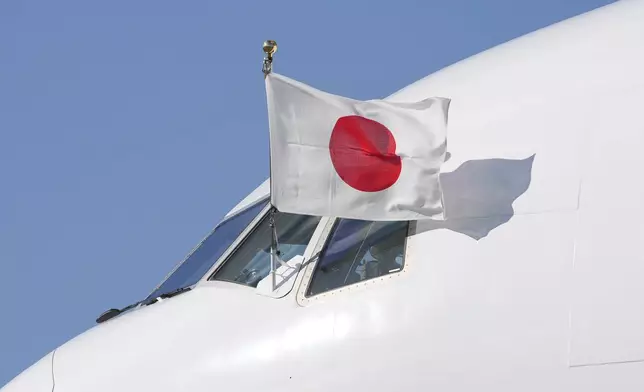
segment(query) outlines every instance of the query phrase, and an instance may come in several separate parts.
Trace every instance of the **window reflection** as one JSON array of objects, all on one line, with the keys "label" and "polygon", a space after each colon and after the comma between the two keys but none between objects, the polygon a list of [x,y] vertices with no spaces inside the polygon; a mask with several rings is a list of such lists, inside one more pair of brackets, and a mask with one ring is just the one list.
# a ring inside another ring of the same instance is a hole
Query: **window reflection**
[{"label": "window reflection", "polygon": [[307,295],[314,295],[362,281],[386,275],[401,270],[404,262],[405,244],[408,226],[408,222],[377,222],[349,219],[340,219],[331,235],[327,245],[316,266]]},{"label": "window reflection", "polygon": [[147,299],[155,298],[162,294],[193,285],[210,269],[228,247],[238,238],[241,233],[248,225],[267,204],[269,202],[265,201],[255,205],[224,221],[217,226],[214,230],[198,247]]},{"label": "window reflection", "polygon": [[[270,250],[272,239],[272,233],[268,218],[267,216],[223,264],[211,279],[238,283],[253,287],[257,287],[258,282],[270,274]],[[276,212],[274,216],[275,227],[277,234],[278,243],[277,250],[281,259],[286,262],[297,255],[303,255],[306,248],[321,218],[316,216],[310,216]]]}]

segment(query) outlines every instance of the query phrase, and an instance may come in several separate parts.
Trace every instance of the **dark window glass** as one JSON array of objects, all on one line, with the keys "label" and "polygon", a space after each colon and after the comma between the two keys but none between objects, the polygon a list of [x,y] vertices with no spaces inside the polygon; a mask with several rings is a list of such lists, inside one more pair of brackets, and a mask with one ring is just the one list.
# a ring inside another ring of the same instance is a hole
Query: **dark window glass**
[{"label": "dark window glass", "polygon": [[193,285],[208,271],[230,245],[238,238],[241,233],[248,225],[267,204],[267,200],[253,206],[235,215],[219,224],[215,229],[202,243],[147,299],[155,298],[162,294]]},{"label": "dark window glass", "polygon": [[317,263],[307,295],[314,295],[359,282],[393,273],[401,270],[404,264],[405,244],[408,226],[408,221],[384,222],[378,222],[347,219],[340,219],[334,228],[329,240]]},{"label": "dark window glass", "polygon": [[[268,215],[222,265],[211,279],[233,282],[254,287],[270,273],[270,260],[271,230]],[[277,212],[274,216],[275,228],[277,235],[279,257],[285,262],[297,255],[303,255],[306,248],[321,218],[316,216],[309,216]],[[280,267],[277,261],[275,268]]]}]

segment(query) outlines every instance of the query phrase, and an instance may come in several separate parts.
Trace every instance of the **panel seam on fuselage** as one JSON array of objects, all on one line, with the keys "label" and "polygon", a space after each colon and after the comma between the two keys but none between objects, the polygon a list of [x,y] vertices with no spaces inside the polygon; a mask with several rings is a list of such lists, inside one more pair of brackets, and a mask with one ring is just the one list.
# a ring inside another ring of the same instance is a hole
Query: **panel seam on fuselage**
[{"label": "panel seam on fuselage", "polygon": [[610,362],[594,363],[587,364],[569,365],[570,368],[581,368],[586,367],[601,366],[614,365],[625,364],[640,363],[644,363],[644,359],[637,359],[639,360],[634,360],[614,361]]}]

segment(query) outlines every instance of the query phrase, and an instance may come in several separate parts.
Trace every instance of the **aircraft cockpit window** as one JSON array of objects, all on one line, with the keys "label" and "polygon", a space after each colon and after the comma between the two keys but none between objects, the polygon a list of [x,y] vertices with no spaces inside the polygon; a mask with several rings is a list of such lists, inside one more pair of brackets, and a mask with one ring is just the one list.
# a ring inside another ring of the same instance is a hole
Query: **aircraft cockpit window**
[{"label": "aircraft cockpit window", "polygon": [[190,286],[198,282],[208,271],[221,256],[226,249],[237,239],[242,232],[257,215],[264,209],[268,202],[263,201],[225,220],[217,226],[187,258],[147,299],[155,298],[161,295]]},{"label": "aircraft cockpit window", "polygon": [[[211,279],[237,283],[257,288],[258,283],[270,273],[270,252],[272,240],[272,230],[269,224],[268,216],[266,216],[215,273]],[[298,255],[303,255],[316,228],[321,218],[316,216],[311,216],[274,212],[274,223],[277,236],[277,251],[280,258],[286,262]]]},{"label": "aircraft cockpit window", "polygon": [[408,227],[408,222],[404,221],[388,222],[378,222],[348,219],[340,219],[335,226],[315,268],[314,273],[306,295],[311,296],[370,279],[401,271],[404,264],[405,246]]}]

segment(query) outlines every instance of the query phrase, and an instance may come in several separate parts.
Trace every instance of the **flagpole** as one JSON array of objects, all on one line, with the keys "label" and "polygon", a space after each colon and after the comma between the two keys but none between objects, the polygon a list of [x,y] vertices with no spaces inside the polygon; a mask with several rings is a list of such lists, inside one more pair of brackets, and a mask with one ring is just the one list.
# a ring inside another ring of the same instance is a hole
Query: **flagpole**
[{"label": "flagpole", "polygon": [[[276,209],[272,204],[272,201],[268,201],[271,205],[269,213],[269,225],[271,229],[270,269],[273,292],[276,288],[276,276],[275,265],[277,241],[277,233],[274,220],[274,216]],[[263,50],[265,54],[265,57],[263,62],[262,71],[264,75],[264,79],[271,73],[272,69],[273,54],[277,51],[277,43],[273,40],[268,40],[263,43]],[[271,166],[270,139],[269,135],[269,180],[270,182]]]}]

